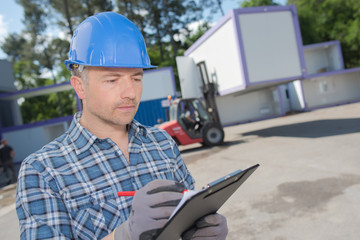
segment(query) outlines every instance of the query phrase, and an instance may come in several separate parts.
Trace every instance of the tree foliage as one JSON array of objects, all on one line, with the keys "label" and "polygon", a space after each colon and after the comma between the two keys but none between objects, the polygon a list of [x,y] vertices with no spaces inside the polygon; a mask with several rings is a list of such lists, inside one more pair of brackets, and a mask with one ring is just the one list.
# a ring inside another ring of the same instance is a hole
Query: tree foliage
[{"label": "tree foliage", "polygon": [[280,5],[278,4],[272,0],[244,0],[241,5],[241,7],[252,7],[261,6],[265,6]]},{"label": "tree foliage", "polygon": [[141,30],[147,42],[148,46],[156,45],[156,49],[159,51],[160,61],[165,61],[167,53],[165,47],[171,47],[170,57],[174,58],[182,44],[175,37],[182,31],[188,32],[187,25],[202,18],[202,9],[192,0],[185,0],[181,1],[175,0],[136,0],[134,1],[117,1],[117,6],[120,12],[136,23]]},{"label": "tree foliage", "polygon": [[309,44],[334,40],[339,40],[342,46],[342,50],[344,57],[344,61],[347,68],[355,67],[360,65],[360,1],[356,0],[349,0],[345,1],[341,0],[288,0],[289,4],[295,4],[297,8],[300,25],[304,45]]},{"label": "tree foliage", "polygon": [[100,12],[107,11],[112,11],[114,8],[113,4],[111,0],[46,0],[48,7],[49,11],[54,12],[55,17],[57,26],[62,29],[66,30],[70,37],[73,35],[74,29],[81,21],[90,16]]},{"label": "tree foliage", "polygon": [[[212,16],[217,13],[220,12],[223,17],[225,14],[223,7],[223,3],[228,0],[200,0],[199,3],[202,7],[209,10],[210,12],[210,13],[207,20],[210,21],[212,20]],[[233,1],[235,0],[231,0],[229,1]]]}]

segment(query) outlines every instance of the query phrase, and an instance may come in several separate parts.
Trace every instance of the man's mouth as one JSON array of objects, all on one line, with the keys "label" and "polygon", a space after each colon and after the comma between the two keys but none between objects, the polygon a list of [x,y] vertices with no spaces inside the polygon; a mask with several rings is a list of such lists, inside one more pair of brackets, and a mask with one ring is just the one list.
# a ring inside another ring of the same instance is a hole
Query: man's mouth
[{"label": "man's mouth", "polygon": [[135,106],[133,105],[121,105],[123,106],[118,106],[117,109],[119,109],[121,111],[126,112],[130,112],[134,111]]}]

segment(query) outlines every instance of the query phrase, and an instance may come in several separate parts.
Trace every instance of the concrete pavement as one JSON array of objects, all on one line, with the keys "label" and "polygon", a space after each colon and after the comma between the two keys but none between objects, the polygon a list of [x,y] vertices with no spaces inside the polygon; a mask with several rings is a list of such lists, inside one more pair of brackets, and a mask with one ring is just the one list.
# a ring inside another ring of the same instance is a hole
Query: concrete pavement
[{"label": "concrete pavement", "polygon": [[328,240],[335,239],[360,239],[360,206],[359,202],[360,196],[360,104],[356,103],[278,118],[259,122],[255,122],[226,128],[226,142],[224,146],[206,150],[200,149],[183,150],[183,155],[191,171],[198,182],[198,187],[205,185],[210,179],[214,179],[234,170],[259,163],[260,167],[255,172],[233,196],[220,211],[227,216],[230,233],[228,239],[232,240],[273,239],[277,240],[316,239]]},{"label": "concrete pavement", "polygon": [[[239,125],[225,128],[226,136],[224,145],[212,148],[203,148],[198,145],[180,147],[183,157],[196,180],[198,188],[232,171],[259,163],[260,167],[254,173],[220,210],[221,214],[227,215],[229,230],[228,240],[235,240],[272,239],[276,240],[319,239],[323,240],[340,239],[356,240],[360,238],[360,231],[358,227],[360,223],[360,156],[360,103],[355,103],[267,120]],[[13,203],[14,199],[15,184],[0,191],[0,239],[19,239],[18,225]]]}]

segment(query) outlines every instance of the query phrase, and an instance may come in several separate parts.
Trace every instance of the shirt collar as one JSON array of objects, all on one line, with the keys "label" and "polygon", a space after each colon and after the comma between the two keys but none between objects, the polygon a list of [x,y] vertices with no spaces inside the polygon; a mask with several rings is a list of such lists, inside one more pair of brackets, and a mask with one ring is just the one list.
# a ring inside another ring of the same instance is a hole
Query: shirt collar
[{"label": "shirt collar", "polygon": [[147,134],[147,129],[141,124],[136,120],[134,118],[131,123],[129,125],[129,136],[133,136],[131,135],[137,136],[139,134],[145,137],[146,137],[148,133]]},{"label": "shirt collar", "polygon": [[[79,121],[80,121],[81,116],[82,112],[77,112],[74,116],[71,124],[67,132],[70,139],[74,146],[76,154],[78,155],[83,152],[88,150],[94,143],[99,138],[93,134],[81,125]],[[129,125],[128,132],[129,130],[129,139],[131,139],[131,136],[135,136],[135,137],[139,134],[144,136],[145,137],[147,136],[147,132],[146,128],[137,121],[134,118],[133,120]]]}]

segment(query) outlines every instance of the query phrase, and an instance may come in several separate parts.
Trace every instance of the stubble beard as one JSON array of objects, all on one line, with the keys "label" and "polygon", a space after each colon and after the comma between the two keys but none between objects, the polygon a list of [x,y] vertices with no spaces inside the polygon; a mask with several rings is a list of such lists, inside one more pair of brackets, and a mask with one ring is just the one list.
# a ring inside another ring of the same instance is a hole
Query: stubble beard
[{"label": "stubble beard", "polygon": [[[105,109],[101,109],[100,111],[91,111],[90,109],[90,112],[100,120],[105,123],[109,125],[120,127],[125,126],[130,123],[132,122],[137,111],[139,105],[136,100],[125,100],[127,101],[122,101],[115,104],[111,107],[109,111]],[[129,105],[130,104],[135,106],[135,108],[133,112],[124,113],[120,114],[118,108],[121,106],[125,105]]]}]

